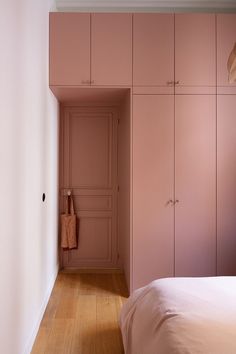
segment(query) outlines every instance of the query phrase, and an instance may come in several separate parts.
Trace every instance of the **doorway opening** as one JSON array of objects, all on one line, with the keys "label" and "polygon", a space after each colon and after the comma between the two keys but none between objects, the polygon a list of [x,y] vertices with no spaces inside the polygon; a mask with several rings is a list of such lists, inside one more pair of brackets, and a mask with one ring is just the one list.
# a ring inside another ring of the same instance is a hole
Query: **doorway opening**
[{"label": "doorway opening", "polygon": [[78,248],[69,250],[60,248],[60,265],[62,269],[86,272],[107,272],[124,271],[128,286],[130,282],[130,126],[131,108],[130,89],[118,88],[57,88],[56,95],[60,102],[60,112],[59,195],[59,210],[60,214],[65,212],[66,205],[66,198],[68,191],[72,192],[77,218]]}]

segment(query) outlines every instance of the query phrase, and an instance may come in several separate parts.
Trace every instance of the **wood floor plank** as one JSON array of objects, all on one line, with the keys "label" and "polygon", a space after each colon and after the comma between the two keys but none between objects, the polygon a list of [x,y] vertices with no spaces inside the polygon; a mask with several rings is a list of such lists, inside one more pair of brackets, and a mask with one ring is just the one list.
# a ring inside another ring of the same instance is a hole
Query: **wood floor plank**
[{"label": "wood floor plank", "polygon": [[84,295],[96,295],[98,290],[97,287],[97,274],[80,274],[79,277],[80,281],[78,291],[79,294]]},{"label": "wood floor plank", "polygon": [[44,353],[47,354],[70,354],[71,352],[72,339],[73,339],[75,324],[75,320],[71,319],[54,319],[52,325],[52,327]]},{"label": "wood floor plank", "polygon": [[58,304],[55,315],[56,320],[57,319],[74,319],[76,318],[77,298],[78,294],[77,289],[73,288],[65,288],[64,290],[63,288],[63,293],[60,298]]},{"label": "wood floor plank", "polygon": [[96,350],[96,354],[119,354],[123,353],[122,343],[121,340],[120,331],[118,323],[117,313],[116,300],[114,296],[113,297],[97,296],[97,333]]},{"label": "wood floor plank", "polygon": [[72,348],[71,353],[76,354],[94,354],[95,352],[96,340],[95,342],[96,334],[96,295],[79,295],[77,302],[77,309],[75,326],[75,330],[72,344]]},{"label": "wood floor plank", "polygon": [[118,322],[121,308],[128,296],[125,280],[123,274],[81,274],[59,273],[35,341],[31,354],[123,354],[122,340]]},{"label": "wood floor plank", "polygon": [[40,354],[45,353],[46,348],[48,341],[51,329],[51,327],[47,327],[43,326],[39,329],[33,348],[31,352],[31,354]]}]

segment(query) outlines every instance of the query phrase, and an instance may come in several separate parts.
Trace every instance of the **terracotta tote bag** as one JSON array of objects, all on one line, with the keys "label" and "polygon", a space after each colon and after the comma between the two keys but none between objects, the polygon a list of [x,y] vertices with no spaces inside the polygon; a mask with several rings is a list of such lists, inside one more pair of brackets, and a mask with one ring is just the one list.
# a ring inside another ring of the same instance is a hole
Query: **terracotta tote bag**
[{"label": "terracotta tote bag", "polygon": [[76,222],[76,215],[74,209],[74,205],[72,195],[68,195],[67,197],[66,195],[66,212],[65,214],[61,214],[61,247],[64,249],[70,249],[77,248],[77,243]]}]

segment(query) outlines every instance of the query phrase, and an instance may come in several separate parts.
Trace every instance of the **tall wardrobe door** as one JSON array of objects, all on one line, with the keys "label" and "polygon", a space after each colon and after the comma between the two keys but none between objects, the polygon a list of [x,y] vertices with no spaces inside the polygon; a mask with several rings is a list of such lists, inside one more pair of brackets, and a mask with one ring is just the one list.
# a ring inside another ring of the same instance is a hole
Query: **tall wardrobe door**
[{"label": "tall wardrobe door", "polygon": [[174,98],[170,95],[136,95],[133,99],[133,289],[140,287],[157,278],[164,277],[173,276],[174,244],[174,209],[173,205],[169,200],[173,199],[174,153]]},{"label": "tall wardrobe door", "polygon": [[218,148],[217,151],[217,213],[217,275],[236,275],[236,95],[219,95],[217,104],[218,108],[217,117],[218,126],[217,130],[218,134],[217,143]]},{"label": "tall wardrobe door", "polygon": [[175,194],[176,198],[175,211],[175,276],[210,276],[216,274],[216,99],[214,95],[180,95],[175,98],[175,105],[176,109],[175,116]]}]

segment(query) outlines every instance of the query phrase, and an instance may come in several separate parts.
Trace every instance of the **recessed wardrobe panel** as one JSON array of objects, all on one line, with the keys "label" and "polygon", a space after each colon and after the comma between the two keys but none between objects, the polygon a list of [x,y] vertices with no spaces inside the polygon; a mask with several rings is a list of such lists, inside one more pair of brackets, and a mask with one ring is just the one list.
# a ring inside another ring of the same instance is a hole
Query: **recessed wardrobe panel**
[{"label": "recessed wardrobe panel", "polygon": [[216,99],[215,95],[179,95],[175,97],[175,197],[176,201],[175,208],[175,276],[210,276],[216,274]]},{"label": "recessed wardrobe panel", "polygon": [[236,95],[219,95],[217,98],[217,119],[218,123],[217,134],[218,145],[217,154],[217,220],[217,275],[236,275],[236,193]]},{"label": "recessed wardrobe panel", "polygon": [[174,174],[174,97],[170,95],[134,95],[133,100],[133,289],[143,286],[149,282],[159,277],[164,277],[173,276],[174,256],[174,208],[171,202],[173,198],[174,188],[173,180]]}]

